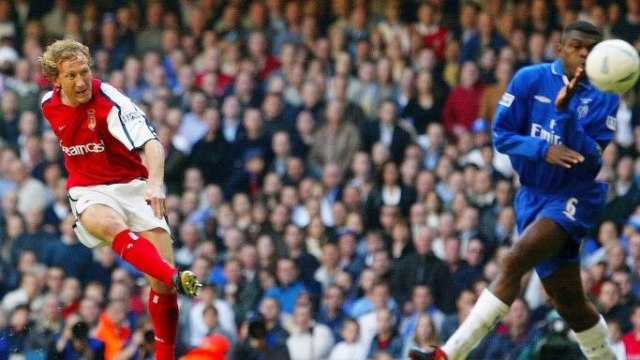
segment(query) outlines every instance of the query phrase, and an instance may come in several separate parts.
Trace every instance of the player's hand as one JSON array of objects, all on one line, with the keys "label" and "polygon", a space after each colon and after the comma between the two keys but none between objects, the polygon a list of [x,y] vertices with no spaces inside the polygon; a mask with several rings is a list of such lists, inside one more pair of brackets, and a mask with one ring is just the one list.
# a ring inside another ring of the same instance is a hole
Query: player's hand
[{"label": "player's hand", "polygon": [[564,110],[572,97],[578,84],[582,79],[585,75],[585,71],[583,66],[578,66],[575,72],[573,77],[568,84],[561,89],[558,94],[556,98],[555,105],[558,110]]},{"label": "player's hand", "polygon": [[146,202],[150,205],[152,209],[155,216],[160,219],[164,218],[165,212],[165,206],[166,198],[164,192],[162,183],[155,182],[150,180],[147,183],[144,194]]},{"label": "player's hand", "polygon": [[566,168],[570,168],[574,165],[580,163],[584,161],[584,156],[577,152],[569,148],[562,144],[558,144],[554,145],[551,145],[548,150],[545,159],[548,163]]}]

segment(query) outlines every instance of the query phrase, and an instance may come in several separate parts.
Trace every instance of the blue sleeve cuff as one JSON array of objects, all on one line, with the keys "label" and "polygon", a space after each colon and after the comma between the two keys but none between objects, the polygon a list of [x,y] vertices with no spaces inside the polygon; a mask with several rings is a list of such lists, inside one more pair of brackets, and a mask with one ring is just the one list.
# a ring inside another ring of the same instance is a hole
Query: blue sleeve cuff
[{"label": "blue sleeve cuff", "polygon": [[539,159],[544,161],[551,145],[548,142],[544,141],[545,142],[541,142],[541,146],[539,148],[538,155]]}]

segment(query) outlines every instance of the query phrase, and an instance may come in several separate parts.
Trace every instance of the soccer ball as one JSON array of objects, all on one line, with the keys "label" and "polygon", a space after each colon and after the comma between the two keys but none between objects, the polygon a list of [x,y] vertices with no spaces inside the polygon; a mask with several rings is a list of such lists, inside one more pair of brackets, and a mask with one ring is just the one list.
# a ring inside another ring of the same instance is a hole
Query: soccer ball
[{"label": "soccer ball", "polygon": [[590,52],[586,60],[585,70],[590,82],[601,91],[621,94],[632,88],[638,79],[640,72],[640,58],[636,49],[628,43],[622,40],[616,39],[601,41]]}]

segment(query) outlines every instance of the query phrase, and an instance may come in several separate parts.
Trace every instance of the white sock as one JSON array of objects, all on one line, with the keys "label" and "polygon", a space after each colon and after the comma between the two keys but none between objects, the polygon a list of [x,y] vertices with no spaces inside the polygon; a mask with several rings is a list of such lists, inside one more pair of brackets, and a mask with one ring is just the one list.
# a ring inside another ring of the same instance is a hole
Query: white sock
[{"label": "white sock", "polygon": [[578,333],[571,331],[577,340],[583,353],[589,360],[593,359],[604,360],[615,359],[615,358],[608,335],[608,328],[604,318],[600,314],[599,321],[593,327]]},{"label": "white sock", "polygon": [[448,340],[442,348],[449,360],[465,359],[470,352],[480,341],[497,323],[509,310],[509,306],[504,303],[486,288],[473,307],[468,317]]}]

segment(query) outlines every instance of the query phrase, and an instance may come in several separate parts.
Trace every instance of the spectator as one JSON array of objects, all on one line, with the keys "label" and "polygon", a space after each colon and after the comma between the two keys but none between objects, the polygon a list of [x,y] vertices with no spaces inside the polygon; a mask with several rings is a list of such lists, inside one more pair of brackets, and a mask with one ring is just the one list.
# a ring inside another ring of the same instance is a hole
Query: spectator
[{"label": "spectator", "polygon": [[525,300],[520,298],[515,301],[502,323],[497,326],[493,336],[489,338],[489,344],[486,351],[485,356],[489,358],[506,358],[520,352],[521,348],[526,345],[528,338],[530,325],[529,322],[529,307]]},{"label": "spectator", "polygon": [[262,149],[252,148],[246,151],[242,156],[242,167],[234,171],[227,182],[224,193],[227,200],[231,199],[234,193],[241,192],[248,194],[253,197],[257,196],[262,186],[261,182],[263,173],[265,169],[265,155]]},{"label": "spectator", "polygon": [[343,331],[343,324],[347,319],[347,315],[343,308],[345,301],[345,294],[343,289],[337,285],[332,285],[325,290],[320,309],[317,316],[317,321],[329,327],[333,333],[335,342],[340,341],[341,331]]},{"label": "spectator", "polygon": [[[330,286],[334,285],[336,276],[341,270],[339,265],[340,255],[338,247],[333,243],[325,243],[322,247],[321,265],[316,271],[313,278],[321,284],[324,292],[328,290]],[[316,223],[321,224],[320,220],[316,218]]]},{"label": "spectator", "polygon": [[472,61],[467,61],[462,64],[462,68],[460,72],[460,82],[459,86],[455,87],[448,96],[444,106],[442,118],[446,133],[454,139],[464,132],[468,132],[479,111],[481,97],[484,91],[484,86],[478,82],[479,78],[478,69],[476,63]]},{"label": "spectator", "polygon": [[392,292],[398,304],[402,307],[407,302],[414,286],[420,284],[425,284],[430,286],[434,291],[435,305],[443,311],[448,312],[453,310],[450,305],[449,292],[450,281],[449,281],[450,275],[445,263],[434,255],[431,251],[431,245],[433,238],[433,232],[427,228],[420,229],[413,241],[416,253],[408,256],[405,259],[393,266],[392,271],[393,275],[391,283]]},{"label": "spectator", "polygon": [[349,273],[356,279],[362,270],[364,261],[364,260],[357,252],[357,243],[358,241],[357,236],[353,231],[343,228],[337,231],[337,242],[340,255],[340,266],[341,270]]},{"label": "spectator", "polygon": [[477,298],[477,296],[473,290],[465,289],[460,294],[456,300],[456,307],[457,311],[448,315],[443,322],[442,326],[441,335],[442,340],[446,341],[464,320],[468,315]]},{"label": "spectator", "polygon": [[[101,309],[99,304],[101,303],[90,297],[85,296],[80,302],[78,314],[83,322],[87,323],[88,326],[91,333],[94,331],[97,326],[99,319]],[[72,315],[66,318],[68,320]]]},{"label": "spectator", "polygon": [[632,0],[625,1],[626,9],[626,14],[613,24],[612,33],[618,37],[630,43],[637,41],[637,35],[640,30],[640,4]]},{"label": "spectator", "polygon": [[156,354],[154,343],[154,335],[152,325],[149,319],[144,319],[133,333],[129,344],[116,356],[115,360],[144,359],[154,359]]},{"label": "spectator", "polygon": [[[167,189],[169,194],[177,194],[183,192],[183,185],[182,178],[187,168],[187,156],[189,148],[184,139],[176,134],[176,130],[173,126],[167,125],[161,125],[158,130],[158,139],[163,146],[165,153],[165,177]],[[173,116],[181,116],[181,113],[176,108],[168,111]]]},{"label": "spectator", "polygon": [[353,359],[358,360],[366,358],[366,349],[362,343],[358,342],[359,332],[359,327],[358,322],[353,319],[349,318],[344,321],[341,330],[341,337],[343,340],[337,343],[330,353],[329,360]]},{"label": "spectator", "polygon": [[410,303],[404,306],[404,315],[401,320],[399,328],[400,336],[407,342],[416,331],[418,322],[426,313],[432,326],[435,335],[441,327],[445,317],[444,313],[435,306],[433,302],[433,292],[429,286],[425,285],[416,285],[413,290]]},{"label": "spectator", "polygon": [[60,226],[62,221],[67,215],[71,214],[71,210],[69,204],[66,191],[66,178],[58,178],[55,182],[53,190],[54,194],[54,199],[47,207],[43,209],[43,229],[48,233],[55,235],[60,235],[61,233]]},{"label": "spectator", "polygon": [[368,226],[375,229],[384,225],[380,223],[381,207],[386,206],[394,206],[399,208],[403,216],[408,216],[410,207],[416,196],[415,191],[411,188],[406,186],[401,183],[397,165],[391,161],[386,161],[380,168],[377,181],[369,194],[365,205],[367,222]]},{"label": "spectator", "polygon": [[66,319],[70,314],[77,313],[80,305],[81,294],[81,285],[78,279],[74,277],[66,277],[63,282],[61,291],[59,295],[61,316]]},{"label": "spectator", "polygon": [[298,301],[295,306],[293,317],[294,325],[291,334],[287,340],[287,347],[292,360],[303,360],[319,358],[326,358],[331,351],[334,344],[333,336],[330,329],[325,325],[313,321],[312,314],[311,305],[303,302]]},{"label": "spectator", "polygon": [[61,267],[66,275],[86,281],[91,268],[93,264],[92,252],[85,246],[79,242],[73,229],[76,221],[72,213],[65,216],[60,225],[60,235],[58,239],[47,244],[43,252],[43,263],[48,266],[57,266]]},{"label": "spectator", "polygon": [[609,280],[604,280],[600,286],[600,292],[597,304],[599,310],[605,319],[612,319],[620,322],[623,332],[628,332],[632,326],[630,319],[631,319],[631,306],[621,304],[620,299],[620,290],[617,284],[613,281]]},{"label": "spectator", "polygon": [[204,320],[204,312],[206,307],[211,304],[216,307],[217,315],[221,328],[228,334],[236,334],[236,326],[234,314],[232,308],[226,301],[216,298],[216,289],[213,285],[209,284],[202,288],[199,297],[201,301],[191,306],[189,313],[189,335],[190,343],[187,345],[191,347],[199,346],[203,338],[208,335],[210,330]]},{"label": "spectator", "polygon": [[513,72],[513,65],[506,61],[501,61],[496,65],[495,72],[496,83],[486,88],[482,95],[478,117],[486,120],[492,123],[495,113],[496,105],[504,92],[506,91],[507,86],[511,79]]},{"label": "spectator", "polygon": [[181,227],[179,233],[179,239],[182,246],[176,251],[174,256],[176,264],[179,268],[186,268],[190,267],[193,261],[196,247],[201,241],[201,237],[200,232],[196,225],[191,223],[184,223]]},{"label": "spectator", "polygon": [[289,165],[288,163],[292,155],[290,138],[287,132],[283,131],[274,132],[271,138],[271,143],[270,150],[273,154],[269,167],[269,171],[273,171],[283,178],[287,172]]},{"label": "spectator", "polygon": [[50,346],[47,358],[56,360],[74,358],[79,358],[84,357],[98,359],[105,358],[105,344],[90,334],[88,325],[81,320],[78,316],[71,316],[65,322],[64,329],[60,337]]},{"label": "spectator", "polygon": [[294,306],[296,300],[300,294],[306,291],[306,288],[303,282],[299,278],[299,270],[293,260],[286,258],[282,258],[277,261],[276,277],[278,282],[276,286],[267,289],[264,295],[266,297],[274,297],[280,305],[282,311],[287,314],[293,314]]},{"label": "spectator", "polygon": [[191,165],[197,167],[202,173],[206,184],[211,184],[222,185],[226,179],[229,166],[228,161],[229,145],[220,130],[220,116],[218,111],[213,108],[206,108],[202,116],[207,131],[204,134],[193,146],[189,155],[189,161]]},{"label": "spectator", "polygon": [[445,239],[445,256],[443,260],[447,263],[453,284],[452,289],[452,298],[457,298],[457,295],[465,288],[469,288],[474,280],[481,275],[481,269],[478,267],[473,268],[462,258],[461,241],[455,237],[449,237]]},{"label": "spectator", "polygon": [[640,329],[640,305],[635,305],[632,310],[631,315],[631,322],[633,325],[632,329],[622,337],[622,341],[624,345],[626,351],[626,355],[629,360],[635,356],[640,355],[640,335],[639,337]]},{"label": "spectator", "polygon": [[374,144],[381,141],[385,146],[389,150],[394,161],[399,164],[402,160],[406,146],[412,141],[408,132],[398,125],[398,112],[397,105],[391,100],[384,100],[380,103],[378,112],[380,121],[374,122],[375,121],[365,122],[362,129],[363,147],[365,151],[370,152]]},{"label": "spectator", "polygon": [[487,11],[483,11],[478,14],[477,21],[477,33],[475,33],[463,47],[460,59],[462,62],[479,60],[483,48],[488,47],[497,52],[504,46],[507,45],[505,39],[495,30],[493,17]]},{"label": "spectator", "polygon": [[2,301],[2,309],[7,313],[12,313],[18,307],[22,305],[27,305],[37,299],[40,291],[35,274],[31,273],[24,273],[20,280],[20,286],[16,289],[5,294]]},{"label": "spectator", "polygon": [[14,160],[9,168],[9,169],[13,181],[17,184],[18,204],[17,208],[20,213],[25,214],[27,210],[36,208],[41,210],[45,207],[47,199],[45,193],[46,189],[44,185],[41,181],[35,179],[29,175],[26,165],[22,161]]},{"label": "spectator", "polygon": [[[389,309],[394,317],[398,309],[397,303],[391,298],[390,293],[389,284],[382,282],[374,282],[369,289],[367,289],[365,295],[354,303],[349,312],[352,317],[356,317],[361,329],[361,343],[365,346],[371,345],[371,342],[378,330],[377,314],[380,309]],[[367,273],[363,272],[363,278]]]},{"label": "spectator", "polygon": [[286,256],[294,261],[300,273],[300,278],[309,289],[314,286],[314,274],[318,268],[319,264],[315,257],[307,252],[302,229],[293,224],[290,224],[285,227],[284,240],[286,247]]},{"label": "spectator", "polygon": [[330,163],[336,163],[342,172],[345,173],[360,145],[360,138],[357,130],[354,125],[345,122],[342,117],[344,112],[342,105],[335,101],[333,101],[328,104],[326,111],[326,123],[318,129],[315,135],[314,143],[309,154],[309,159],[312,165],[317,169]]},{"label": "spectator", "polygon": [[412,335],[403,347],[402,358],[406,358],[410,349],[415,348],[425,350],[432,346],[436,346],[439,342],[439,336],[432,318],[428,313],[419,312],[415,326],[415,330],[413,331]]},{"label": "spectator", "polygon": [[55,294],[50,294],[45,297],[40,311],[26,340],[25,347],[25,356],[32,358],[44,358],[41,354],[46,353],[50,343],[54,342],[57,336],[62,330],[62,320],[60,308],[60,303]]},{"label": "spectator", "polygon": [[[232,344],[237,340],[235,334],[227,331],[221,327],[218,321],[218,313],[216,307],[208,303],[205,307],[202,314],[204,323],[207,329],[206,336],[216,333],[220,334],[227,338]],[[202,339],[195,339],[191,342],[197,346],[202,344]]]},{"label": "spectator", "polygon": [[402,355],[403,347],[402,339],[397,332],[395,328],[395,317],[392,311],[388,309],[380,309],[376,311],[377,332],[371,342],[369,352],[369,358],[380,351],[386,352],[394,358],[398,358]]},{"label": "spectator", "polygon": [[96,338],[103,342],[105,346],[105,358],[112,359],[120,352],[121,352],[130,338],[132,330],[130,325],[127,320],[126,314],[127,304],[121,301],[114,301],[109,303],[105,311],[101,316],[95,334]]},{"label": "spectator", "polygon": [[144,19],[145,26],[136,34],[136,52],[139,54],[144,54],[151,50],[160,51],[161,47],[162,27],[161,21],[162,21],[163,6],[162,2],[151,2],[146,8]]},{"label": "spectator", "polygon": [[124,41],[118,34],[119,29],[118,28],[119,25],[115,17],[112,13],[107,13],[103,15],[100,26],[100,34],[101,41],[93,50],[94,55],[104,50],[107,54],[109,67],[108,69],[110,72],[116,69],[121,69],[124,64],[126,57],[132,54],[134,50],[131,42]]},{"label": "spectator", "polygon": [[[243,316],[255,308],[260,296],[260,291],[258,287],[257,281],[248,281],[243,274],[241,262],[234,258],[225,261],[224,270],[226,281],[224,285],[224,298],[227,303],[231,305],[235,315],[236,323],[239,323]],[[250,244],[242,247],[240,254],[241,259],[244,253],[250,249]]]},{"label": "spectator", "polygon": [[237,344],[232,350],[230,358],[232,360],[256,360],[260,359],[269,360],[286,360],[290,359],[289,352],[286,346],[282,343],[277,344],[273,347],[269,347],[267,337],[267,329],[264,321],[260,319],[256,319],[249,322],[248,329],[248,335],[244,342]]},{"label": "spectator", "polygon": [[640,202],[640,190],[633,178],[633,161],[631,157],[625,156],[620,159],[617,164],[615,178],[610,190],[612,194],[603,211],[603,218],[607,220],[612,220],[616,225],[621,226],[624,222],[631,214],[633,210]]},{"label": "spectator", "polygon": [[607,323],[609,331],[609,337],[611,338],[612,346],[616,359],[621,359],[626,360],[626,350],[625,345],[622,339],[623,334],[619,323],[615,321],[610,321]]}]

